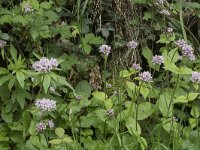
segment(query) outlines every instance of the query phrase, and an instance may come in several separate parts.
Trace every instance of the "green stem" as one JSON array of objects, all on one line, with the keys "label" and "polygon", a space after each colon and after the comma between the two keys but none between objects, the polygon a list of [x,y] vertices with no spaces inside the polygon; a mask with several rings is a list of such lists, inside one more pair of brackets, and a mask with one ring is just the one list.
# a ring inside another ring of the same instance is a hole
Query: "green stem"
[{"label": "green stem", "polygon": [[143,82],[141,82],[138,92],[136,99],[136,118],[135,116],[136,122],[136,131],[138,131],[137,123],[138,117],[138,99],[140,92],[140,90],[142,86]]},{"label": "green stem", "polygon": [[184,26],[183,13],[183,12],[182,8],[183,10],[182,5],[182,0],[180,0],[181,6],[180,5],[179,18],[180,22],[183,35],[185,41],[186,40],[187,42],[187,37],[186,32]]}]

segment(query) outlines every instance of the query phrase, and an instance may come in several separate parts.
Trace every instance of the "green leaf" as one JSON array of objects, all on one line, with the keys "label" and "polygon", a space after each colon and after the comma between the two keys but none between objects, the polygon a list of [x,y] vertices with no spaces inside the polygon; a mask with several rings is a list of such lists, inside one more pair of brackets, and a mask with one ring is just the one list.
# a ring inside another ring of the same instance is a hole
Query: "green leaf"
[{"label": "green leaf", "polygon": [[120,73],[120,77],[128,77],[138,72],[132,68],[128,69],[130,70],[124,70],[120,71],[119,75]]},{"label": "green leaf", "polygon": [[140,90],[140,92],[145,99],[146,99],[149,94],[149,89],[146,87],[142,86]]},{"label": "green leaf", "polygon": [[40,3],[40,7],[45,9],[49,9],[53,6],[52,5],[54,2],[50,0],[49,2],[44,2]]},{"label": "green leaf", "polygon": [[141,129],[139,124],[137,122],[137,129],[136,126],[136,119],[132,118],[129,117],[126,121],[125,123],[129,133],[132,135],[136,135],[137,136],[141,134]]},{"label": "green leaf", "polygon": [[12,75],[11,74],[7,74],[0,77],[0,85],[1,87],[4,83],[12,78]]},{"label": "green leaf", "polygon": [[194,105],[191,110],[191,114],[194,118],[198,118],[200,115],[200,107],[195,105]]},{"label": "green leaf", "polygon": [[60,137],[61,138],[64,136],[65,132],[66,131],[62,128],[56,128],[55,131],[56,135]]},{"label": "green leaf", "polygon": [[60,139],[52,139],[54,140],[50,140],[49,143],[53,145],[61,144],[62,142],[62,140]]},{"label": "green leaf", "polygon": [[192,101],[196,99],[199,94],[200,93],[189,93],[188,97],[188,101]]},{"label": "green leaf", "polygon": [[154,110],[153,106],[150,102],[146,102],[144,103],[140,103],[138,107],[138,120],[143,120],[147,118],[153,114]]},{"label": "green leaf", "polygon": [[33,9],[34,9],[38,10],[39,8],[39,4],[38,0],[31,0],[31,3],[30,3]]},{"label": "green leaf", "polygon": [[16,77],[21,87],[24,88],[24,84],[25,78],[24,73],[22,71],[18,71],[17,73],[16,71]]},{"label": "green leaf", "polygon": [[179,72],[181,73],[178,73],[184,75],[187,74],[191,74],[192,73],[192,69],[191,69],[187,67],[180,67]]},{"label": "green leaf", "polygon": [[30,139],[31,143],[35,146],[41,150],[43,150],[43,147],[40,141],[39,142],[39,138],[36,136],[31,136]]},{"label": "green leaf", "polygon": [[[179,57],[178,48],[173,48],[175,49],[170,50],[167,56],[168,61],[173,62],[177,62]],[[166,49],[166,51],[167,51],[167,50]],[[165,58],[166,58],[166,57],[165,56]]]},{"label": "green leaf", "polygon": [[0,68],[0,75],[9,73],[8,69],[1,67]]},{"label": "green leaf", "polygon": [[99,100],[103,101],[106,100],[104,99],[108,97],[107,96],[104,92],[100,92],[96,91],[91,94],[95,97],[93,98],[95,98]]},{"label": "green leaf", "polygon": [[91,89],[90,84],[85,80],[83,80],[77,84],[75,88],[75,90],[77,94],[88,98],[91,94]]},{"label": "green leaf", "polygon": [[150,63],[153,57],[152,51],[147,47],[143,47],[142,49],[142,53],[145,58],[146,58],[149,63]]},{"label": "green leaf", "polygon": [[47,73],[44,77],[43,86],[43,87],[46,94],[50,85],[51,79],[51,78]]},{"label": "green leaf", "polygon": [[64,137],[62,141],[62,142],[66,143],[70,143],[74,141],[69,137]]},{"label": "green leaf", "polygon": [[3,133],[0,133],[0,142],[4,142],[9,141],[9,137],[5,136],[7,135]]},{"label": "green leaf", "polygon": [[107,117],[107,111],[103,109],[97,109],[95,112],[98,117],[99,117],[101,121],[105,122],[105,121]]},{"label": "green leaf", "polygon": [[168,92],[164,92],[166,93],[160,95],[158,102],[158,106],[160,111],[162,112],[163,116],[170,117],[172,114],[172,103],[170,103],[171,99],[171,97],[169,93]]},{"label": "green leaf", "polygon": [[181,73],[179,72],[179,68],[175,65],[175,63],[165,60],[164,62],[164,66],[165,70],[168,70],[176,74],[177,74]]},{"label": "green leaf", "polygon": [[111,99],[106,99],[104,102],[105,106],[107,110],[112,108],[113,107],[113,103]]},{"label": "green leaf", "polygon": [[17,51],[13,45],[12,43],[10,46],[10,53],[14,61],[17,62]]},{"label": "green leaf", "polygon": [[178,97],[174,100],[174,103],[187,103],[188,101],[188,99],[184,96],[182,95]]}]

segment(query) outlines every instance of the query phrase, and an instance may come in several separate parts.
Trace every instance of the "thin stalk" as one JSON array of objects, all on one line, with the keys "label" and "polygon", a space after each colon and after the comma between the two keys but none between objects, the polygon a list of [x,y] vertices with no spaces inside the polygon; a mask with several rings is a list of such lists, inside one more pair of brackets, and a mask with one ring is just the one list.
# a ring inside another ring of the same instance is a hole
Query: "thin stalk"
[{"label": "thin stalk", "polygon": [[107,58],[108,57],[104,58],[104,85],[105,97],[105,101],[107,99],[106,95],[107,91],[106,82],[106,76],[107,68],[106,70],[107,62]]},{"label": "thin stalk", "polygon": [[181,5],[179,13],[179,18],[180,22],[183,35],[185,41],[186,40],[187,42],[187,37],[186,32],[184,26],[183,13],[183,12],[182,8],[183,10],[182,5],[182,0],[180,0]]},{"label": "thin stalk", "polygon": [[138,115],[138,97],[140,93],[140,90],[142,86],[143,82],[141,82],[138,92],[136,100],[136,118],[135,116],[136,122],[136,131],[138,131],[137,125]]}]

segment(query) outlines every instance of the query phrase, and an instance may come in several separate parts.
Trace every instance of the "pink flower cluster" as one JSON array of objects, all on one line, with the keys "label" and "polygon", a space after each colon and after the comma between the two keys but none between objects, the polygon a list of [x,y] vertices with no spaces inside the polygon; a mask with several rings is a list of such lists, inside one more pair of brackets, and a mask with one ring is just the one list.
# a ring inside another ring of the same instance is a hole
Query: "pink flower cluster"
[{"label": "pink flower cluster", "polygon": [[37,99],[35,103],[35,106],[42,111],[42,112],[55,110],[57,105],[56,106],[56,101],[48,99],[43,98],[41,99]]},{"label": "pink flower cluster", "polygon": [[186,41],[182,39],[178,39],[180,40],[176,41],[177,46],[182,50],[183,57],[184,56],[188,56],[190,60],[195,60],[195,54],[194,56],[193,51],[194,51],[191,45],[188,45]]},{"label": "pink flower cluster", "polygon": [[163,62],[164,64],[164,57],[160,55],[155,55],[152,60],[153,65],[154,64],[159,64],[160,66]]},{"label": "pink flower cluster", "polygon": [[101,53],[106,55],[107,57],[110,53],[111,49],[111,47],[105,44],[104,44],[100,46],[99,51]]},{"label": "pink flower cluster", "polygon": [[140,72],[139,77],[140,79],[145,82],[152,82],[152,76],[150,72],[146,71],[145,71],[141,73]]},{"label": "pink flower cluster", "polygon": [[135,49],[138,45],[139,44],[135,41],[133,40],[129,42],[128,41],[127,47],[131,49]]},{"label": "pink flower cluster", "polygon": [[136,64],[135,62],[132,66],[135,70],[140,71],[142,69],[140,65],[141,64]]},{"label": "pink flower cluster", "polygon": [[200,73],[198,72],[194,72],[196,71],[192,72],[192,77],[189,79],[193,82],[200,83]]},{"label": "pink flower cluster", "polygon": [[57,65],[59,65],[57,60],[53,58],[49,59],[45,57],[43,57],[38,61],[34,62],[34,64],[32,66],[35,71],[46,73],[57,67],[59,66]]},{"label": "pink flower cluster", "polygon": [[52,128],[54,128],[54,122],[52,120],[48,120],[48,122],[47,123],[43,122],[39,122],[36,126],[36,130],[39,132],[41,132],[45,131],[47,127]]}]

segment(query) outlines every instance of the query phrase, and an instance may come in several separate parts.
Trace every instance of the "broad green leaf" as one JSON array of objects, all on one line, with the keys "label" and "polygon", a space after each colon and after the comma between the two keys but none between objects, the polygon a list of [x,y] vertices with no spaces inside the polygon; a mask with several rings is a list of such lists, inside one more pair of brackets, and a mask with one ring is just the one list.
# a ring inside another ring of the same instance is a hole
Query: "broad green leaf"
[{"label": "broad green leaf", "polygon": [[34,9],[38,10],[39,8],[39,4],[38,0],[31,0],[31,3],[30,3],[33,9]]},{"label": "broad green leaf", "polygon": [[148,62],[150,63],[153,57],[152,51],[147,47],[143,47],[142,52],[143,56],[147,59]]},{"label": "broad green leaf", "polygon": [[180,67],[179,72],[181,73],[178,73],[184,75],[187,74],[191,74],[192,73],[192,69],[191,69],[187,67]]},{"label": "broad green leaf", "polygon": [[174,103],[187,103],[188,101],[188,99],[184,96],[182,95],[178,97],[174,100]]},{"label": "broad green leaf", "polygon": [[137,136],[141,134],[141,129],[139,124],[137,122],[137,128],[136,125],[136,119],[135,118],[131,118],[129,117],[126,121],[125,123],[129,133],[132,135],[136,135]]},{"label": "broad green leaf", "polygon": [[60,137],[61,138],[64,136],[65,132],[66,131],[62,128],[56,128],[55,131],[56,135]]},{"label": "broad green leaf", "polygon": [[22,71],[18,71],[17,73],[16,71],[16,77],[21,87],[24,88],[24,84],[25,78],[24,73]]},{"label": "broad green leaf", "polygon": [[9,73],[9,72],[6,68],[0,67],[0,75]]},{"label": "broad green leaf", "polygon": [[46,94],[50,85],[51,79],[51,78],[47,73],[44,77],[43,86],[43,87]]},{"label": "broad green leaf", "polygon": [[189,93],[188,97],[188,101],[192,101],[196,99],[199,94],[200,93]]},{"label": "broad green leaf", "polygon": [[4,142],[9,141],[9,137],[5,136],[7,135],[3,133],[0,133],[0,142]]},{"label": "broad green leaf", "polygon": [[175,63],[165,60],[164,62],[164,66],[165,70],[171,71],[172,72],[176,74],[177,74],[181,73],[179,72],[179,68],[175,65]]},{"label": "broad green leaf", "polygon": [[85,80],[83,80],[77,84],[75,88],[75,90],[77,94],[88,98],[91,94],[91,89],[90,84]]},{"label": "broad green leaf", "polygon": [[162,112],[163,116],[170,117],[172,114],[172,102],[171,101],[172,99],[169,93],[167,92],[163,93],[165,94],[160,95],[160,96],[157,102],[158,104],[159,110]]},{"label": "broad green leaf", "polygon": [[95,112],[95,114],[99,117],[101,121],[105,122],[105,121],[107,117],[107,111],[103,109],[97,109]]},{"label": "broad green leaf", "polygon": [[105,106],[107,110],[112,108],[113,107],[113,103],[111,99],[106,99],[104,102]]},{"label": "broad green leaf", "polygon": [[107,96],[104,92],[100,92],[96,91],[91,94],[95,97],[93,98],[95,98],[99,100],[103,101],[106,100],[104,99],[108,97]]},{"label": "broad green leaf", "polygon": [[123,70],[121,71],[120,72],[120,77],[127,77],[131,76],[131,73],[127,70]]},{"label": "broad green leaf", "polygon": [[144,103],[140,103],[138,107],[138,120],[143,120],[147,118],[153,114],[154,110],[153,106],[150,102],[146,102]]},{"label": "broad green leaf", "polygon": [[0,77],[0,85],[1,87],[4,83],[12,78],[12,75],[11,74],[7,74]]},{"label": "broad green leaf", "polygon": [[41,150],[43,150],[43,146],[42,146],[40,141],[39,140],[38,136],[31,136],[30,139],[31,143],[35,146]]},{"label": "broad green leaf", "polygon": [[54,140],[50,140],[49,143],[53,145],[61,144],[62,142],[62,140],[60,139],[52,139]]},{"label": "broad green leaf", "polygon": [[70,143],[74,141],[69,137],[64,137],[62,141],[62,142],[66,143]]},{"label": "broad green leaf", "polygon": [[191,114],[194,118],[198,118],[200,115],[200,107],[195,105],[193,105],[191,110]]},{"label": "broad green leaf", "polygon": [[129,70],[124,70],[120,71],[119,75],[120,73],[120,77],[128,77],[138,72],[132,68],[129,68]]},{"label": "broad green leaf", "polygon": [[137,86],[132,82],[126,82],[127,86],[130,90],[135,91],[137,88]]},{"label": "broad green leaf", "polygon": [[179,57],[178,48],[175,48],[170,51],[169,52],[167,57],[168,61],[173,62],[177,62]]},{"label": "broad green leaf", "polygon": [[146,99],[149,94],[149,89],[147,87],[143,86],[142,86],[140,90],[140,92],[145,99]]},{"label": "broad green leaf", "polygon": [[36,124],[33,120],[30,122],[30,126],[28,130],[30,134],[31,135],[35,135],[36,129]]},{"label": "broad green leaf", "polygon": [[49,2],[44,2],[40,3],[40,7],[45,9],[49,9],[53,6],[52,5],[54,2],[50,0]]}]

